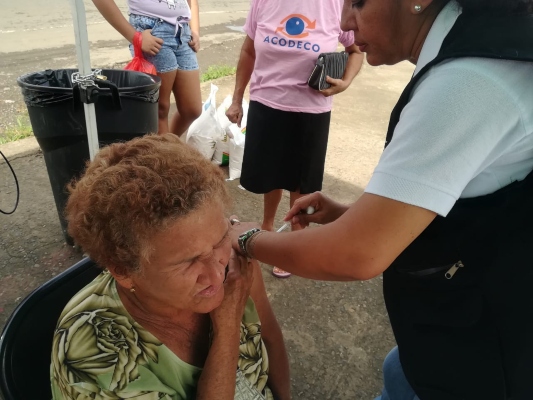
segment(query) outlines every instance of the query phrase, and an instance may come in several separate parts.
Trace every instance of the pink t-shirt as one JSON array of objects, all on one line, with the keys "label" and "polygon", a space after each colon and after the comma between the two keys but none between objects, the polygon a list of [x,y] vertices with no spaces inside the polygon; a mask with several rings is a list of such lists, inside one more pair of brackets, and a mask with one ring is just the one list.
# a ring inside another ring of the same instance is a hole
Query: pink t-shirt
[{"label": "pink t-shirt", "polygon": [[250,85],[250,98],[272,108],[288,111],[312,113],[321,113],[330,111],[332,106],[332,97],[326,97],[306,84],[320,53],[335,52],[340,41],[346,48],[354,43],[353,32],[343,32],[340,28],[340,22],[343,0],[253,0],[244,29],[247,34],[254,42],[256,58]]}]

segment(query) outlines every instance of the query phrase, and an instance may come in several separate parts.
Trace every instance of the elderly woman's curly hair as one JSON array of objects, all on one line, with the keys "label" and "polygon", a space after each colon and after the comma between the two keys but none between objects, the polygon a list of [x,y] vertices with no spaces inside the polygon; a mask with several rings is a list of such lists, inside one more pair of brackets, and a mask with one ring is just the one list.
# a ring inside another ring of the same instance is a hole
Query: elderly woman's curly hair
[{"label": "elderly woman's curly hair", "polygon": [[208,202],[220,202],[226,208],[229,204],[229,197],[221,171],[197,151],[183,143],[173,134],[151,135],[125,142],[113,144],[101,149],[93,161],[89,162],[82,177],[69,185],[70,196],[65,210],[68,223],[68,232],[90,257],[103,267],[113,268],[116,272],[125,275],[138,271],[144,261],[148,261],[151,253],[149,241],[154,234],[162,231],[179,218],[186,216]]}]

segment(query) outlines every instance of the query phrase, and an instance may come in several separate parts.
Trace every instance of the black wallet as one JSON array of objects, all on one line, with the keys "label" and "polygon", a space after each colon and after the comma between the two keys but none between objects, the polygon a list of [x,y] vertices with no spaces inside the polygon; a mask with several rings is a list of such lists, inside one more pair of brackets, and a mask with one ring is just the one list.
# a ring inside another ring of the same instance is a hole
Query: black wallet
[{"label": "black wallet", "polygon": [[321,91],[330,87],[331,85],[326,82],[326,76],[336,79],[341,79],[343,76],[346,68],[348,57],[348,53],[344,51],[342,52],[321,53],[318,58],[315,66],[308,80],[308,85],[312,88]]}]

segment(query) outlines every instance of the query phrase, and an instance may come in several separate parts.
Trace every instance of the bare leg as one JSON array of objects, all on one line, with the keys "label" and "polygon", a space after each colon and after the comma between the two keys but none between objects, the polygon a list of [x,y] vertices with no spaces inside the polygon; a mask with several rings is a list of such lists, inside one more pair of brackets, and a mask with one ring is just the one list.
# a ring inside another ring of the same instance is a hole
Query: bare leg
[{"label": "bare leg", "polygon": [[[290,274],[283,270],[277,267],[273,267],[273,272],[274,276],[279,277],[286,277],[290,276]],[[297,191],[295,192],[290,192],[290,209],[293,206],[295,201],[299,198],[303,196]],[[293,231],[301,229],[302,228],[297,228],[293,226],[290,227]]]},{"label": "bare leg", "polygon": [[[299,190],[294,192],[290,192],[290,208],[292,208],[296,200],[304,196],[305,195],[300,194]],[[302,229],[299,226],[297,227],[291,225],[291,230],[293,231]]]},{"label": "bare leg", "polygon": [[200,116],[202,109],[200,85],[199,70],[186,71],[178,70],[176,74],[172,90],[175,96],[177,111],[173,116],[170,125],[170,131],[176,135],[180,136],[188,129],[192,122]]},{"label": "bare leg", "polygon": [[264,230],[272,231],[273,229],[276,212],[282,197],[282,189],[277,189],[270,192],[264,194],[264,215],[263,219],[262,228]]},{"label": "bare leg", "polygon": [[169,133],[168,116],[170,108],[170,96],[174,83],[176,75],[176,71],[172,71],[164,73],[159,73],[158,75],[161,79],[161,83],[159,95],[158,112],[158,133],[160,134]]}]

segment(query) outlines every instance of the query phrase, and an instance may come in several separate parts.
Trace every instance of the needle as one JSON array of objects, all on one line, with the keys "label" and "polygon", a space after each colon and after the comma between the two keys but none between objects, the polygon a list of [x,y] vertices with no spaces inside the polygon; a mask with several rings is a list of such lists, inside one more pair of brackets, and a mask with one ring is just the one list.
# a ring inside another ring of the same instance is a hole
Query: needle
[{"label": "needle", "polygon": [[289,228],[290,223],[286,223],[276,231],[278,233],[284,231],[288,226]]},{"label": "needle", "polygon": [[[283,231],[288,228],[291,224],[290,222],[287,222],[280,228],[276,231],[278,233]],[[313,206],[309,206],[306,210],[306,214],[310,215],[314,213],[315,212],[315,208]],[[303,213],[303,210],[300,212]]]}]

